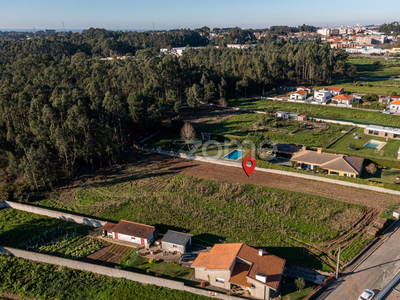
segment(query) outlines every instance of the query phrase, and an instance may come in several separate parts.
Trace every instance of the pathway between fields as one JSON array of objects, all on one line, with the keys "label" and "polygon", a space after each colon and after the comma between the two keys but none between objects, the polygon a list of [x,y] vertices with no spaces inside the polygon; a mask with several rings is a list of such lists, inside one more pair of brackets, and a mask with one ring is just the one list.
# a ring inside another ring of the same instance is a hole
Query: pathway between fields
[{"label": "pathway between fields", "polygon": [[263,169],[256,169],[249,178],[240,167],[240,164],[233,164],[237,167],[192,160],[182,159],[141,151],[133,152],[124,172],[132,178],[140,178],[140,174],[144,171],[154,173],[154,176],[167,172],[172,175],[181,173],[207,179],[215,179],[230,180],[244,183],[270,187],[304,193],[328,198],[344,202],[382,209],[388,205],[396,203],[400,203],[400,192],[369,186],[356,184],[343,181],[308,175],[275,170]]}]

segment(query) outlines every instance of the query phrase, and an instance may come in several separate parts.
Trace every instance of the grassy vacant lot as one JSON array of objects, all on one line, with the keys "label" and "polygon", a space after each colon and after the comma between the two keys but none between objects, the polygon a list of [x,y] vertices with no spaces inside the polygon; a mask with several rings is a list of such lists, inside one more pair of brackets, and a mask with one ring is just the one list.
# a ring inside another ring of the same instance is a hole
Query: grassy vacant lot
[{"label": "grassy vacant lot", "polygon": [[[350,58],[346,61],[348,65],[355,65],[357,68],[357,77],[370,77],[375,78],[380,77],[384,78],[395,77],[399,77],[400,71],[400,62],[389,62],[384,59],[380,58]],[[377,61],[379,64],[381,65],[377,65]]]},{"label": "grassy vacant lot", "polygon": [[312,290],[318,285],[311,282],[306,281],[306,284],[303,290],[299,291],[295,283],[295,279],[293,278],[287,277],[282,291],[282,299],[285,300],[298,300],[302,299],[312,291]]},{"label": "grassy vacant lot", "polygon": [[[185,267],[173,262],[155,262],[152,264],[150,264],[148,259],[142,257],[138,257],[130,266],[123,270],[129,270],[137,272],[142,272],[149,269],[149,275],[157,274],[155,273],[159,272],[163,275],[168,276],[176,277],[181,279],[190,280],[190,279],[194,272],[194,269],[187,267]],[[173,278],[168,278],[171,279]]]},{"label": "grassy vacant lot", "polygon": [[0,209],[0,245],[6,245],[11,247],[15,247],[21,243],[31,239],[33,237],[39,235],[57,228],[63,228],[75,232],[76,228],[77,233],[86,234],[88,233],[89,227],[82,225],[70,223],[60,220],[13,209],[10,208]]},{"label": "grassy vacant lot", "polygon": [[233,99],[229,101],[229,105],[235,107],[240,107],[255,110],[263,110],[282,111],[300,113],[309,116],[338,119],[363,123],[368,124],[385,125],[395,127],[400,127],[400,119],[398,116],[382,114],[378,112],[357,110],[349,108],[329,107],[318,105],[277,101],[260,99],[249,99],[244,101]]},{"label": "grassy vacant lot", "polygon": [[380,182],[395,183],[400,183],[400,180],[397,180],[397,178],[400,178],[400,169],[384,168],[378,168],[377,172],[376,173],[372,175],[368,173],[365,170],[362,174],[362,178],[368,179]]},{"label": "grassy vacant lot", "polygon": [[53,265],[43,264],[8,256],[0,255],[0,293],[7,291],[22,297],[31,297],[37,299],[49,299],[66,300],[87,299],[110,300],[123,300],[127,299],[138,300],[157,300],[161,299],[168,300],[205,300],[210,298],[193,294],[183,291],[173,290],[148,284],[142,284],[137,282],[119,278],[109,277],[93,273],[69,269]]},{"label": "grassy vacant lot", "polygon": [[[329,148],[330,150],[334,150],[340,153],[364,157],[377,157],[391,159],[397,159],[397,153],[400,145],[400,141],[391,139],[388,139],[387,143],[381,150],[382,155],[380,154],[375,154],[375,149],[367,148],[362,147],[371,139],[387,142],[385,138],[366,134],[363,133],[365,129],[361,128],[355,128],[351,133],[345,136],[338,141]],[[356,146],[356,150],[347,149],[351,143]],[[355,134],[361,138],[359,139],[355,139]]]},{"label": "grassy vacant lot", "polygon": [[310,243],[329,241],[348,230],[356,222],[360,219],[364,211],[363,207],[299,193],[217,180],[213,181],[194,178],[186,175],[179,175],[173,178],[161,176],[139,181],[131,187],[130,184],[117,184],[108,187],[81,189],[76,192],[72,201],[68,200],[52,199],[41,203],[48,206],[62,206],[77,212],[96,216],[116,221],[123,219],[154,225],[162,232],[172,229],[193,233],[195,242],[210,245],[221,242],[243,242],[251,246],[264,247],[270,252],[285,258],[288,262],[318,269],[330,269],[307,251],[292,246],[285,241],[289,236]]}]

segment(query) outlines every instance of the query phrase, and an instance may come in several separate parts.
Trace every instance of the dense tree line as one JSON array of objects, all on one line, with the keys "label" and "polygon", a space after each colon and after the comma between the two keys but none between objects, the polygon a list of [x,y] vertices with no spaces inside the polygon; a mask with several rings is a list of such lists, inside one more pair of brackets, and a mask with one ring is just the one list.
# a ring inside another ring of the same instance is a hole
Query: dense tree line
[{"label": "dense tree line", "polygon": [[284,26],[271,26],[268,30],[277,34],[284,34],[300,32],[315,32],[317,31],[316,27],[309,25],[304,24],[296,27]]},{"label": "dense tree line", "polygon": [[392,23],[388,24],[384,24],[380,26],[379,31],[387,34],[391,34],[392,32],[396,33],[400,33],[400,23]]},{"label": "dense tree line", "polygon": [[[0,156],[1,178],[10,182],[20,182],[35,189],[48,188],[62,178],[68,178],[83,168],[91,169],[120,161],[122,154],[135,138],[157,129],[166,117],[171,118],[171,123],[179,127],[179,104],[186,102],[196,111],[200,105],[200,101],[212,102],[222,98],[240,95],[258,94],[283,84],[298,83],[310,84],[328,82],[334,77],[345,74],[345,54],[331,51],[329,46],[310,42],[292,43],[265,43],[254,49],[241,50],[222,47],[217,48],[210,45],[199,50],[187,49],[181,58],[171,54],[162,55],[153,48],[137,50],[133,59],[101,61],[99,54],[115,49],[127,50],[123,41],[132,38],[128,44],[134,45],[134,34],[119,38],[114,37],[115,32],[90,30],[81,35],[74,34],[43,40],[4,42],[0,43]],[[11,186],[3,184],[0,190],[0,197],[12,197]],[[149,32],[149,46],[157,42]],[[166,106],[173,108],[174,113],[164,114]]]}]

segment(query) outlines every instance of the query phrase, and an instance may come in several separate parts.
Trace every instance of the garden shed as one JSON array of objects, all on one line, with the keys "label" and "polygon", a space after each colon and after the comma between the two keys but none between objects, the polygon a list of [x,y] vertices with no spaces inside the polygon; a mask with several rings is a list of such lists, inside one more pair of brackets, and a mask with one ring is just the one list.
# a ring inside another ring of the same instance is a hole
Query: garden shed
[{"label": "garden shed", "polygon": [[183,233],[170,230],[164,235],[164,236],[161,241],[162,247],[163,250],[170,251],[178,251],[182,253],[185,253],[191,245],[191,241],[192,235],[190,234]]}]

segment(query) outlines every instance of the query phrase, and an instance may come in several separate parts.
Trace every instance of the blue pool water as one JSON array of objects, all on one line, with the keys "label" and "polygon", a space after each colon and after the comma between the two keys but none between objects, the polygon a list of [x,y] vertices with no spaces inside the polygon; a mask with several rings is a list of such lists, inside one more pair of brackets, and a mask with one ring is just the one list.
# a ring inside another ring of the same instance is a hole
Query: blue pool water
[{"label": "blue pool water", "polygon": [[229,153],[225,156],[223,157],[224,159],[235,160],[235,161],[239,159],[243,156],[243,152],[245,151],[239,150],[233,150],[233,151]]},{"label": "blue pool water", "polygon": [[372,141],[368,142],[368,143],[364,145],[364,147],[369,148],[375,149],[379,147],[381,143],[377,142],[370,142]]}]

